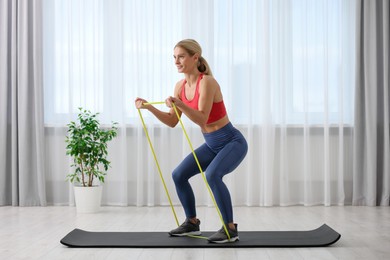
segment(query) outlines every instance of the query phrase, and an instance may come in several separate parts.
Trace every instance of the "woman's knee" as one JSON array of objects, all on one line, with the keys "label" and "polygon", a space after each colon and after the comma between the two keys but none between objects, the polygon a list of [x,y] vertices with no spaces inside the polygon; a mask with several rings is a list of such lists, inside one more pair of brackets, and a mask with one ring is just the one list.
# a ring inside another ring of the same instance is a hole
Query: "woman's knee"
[{"label": "woman's knee", "polygon": [[179,172],[176,168],[172,173],[172,178],[174,182],[175,183],[181,182],[180,181],[181,177],[180,170]]},{"label": "woman's knee", "polygon": [[188,181],[188,177],[187,179],[185,172],[180,170],[181,169],[177,168],[172,172],[172,178],[175,184],[177,184]]},{"label": "woman's knee", "polygon": [[220,177],[219,176],[216,172],[212,171],[206,171],[206,179],[208,183],[211,188],[215,186],[219,181],[222,181],[222,178]]}]

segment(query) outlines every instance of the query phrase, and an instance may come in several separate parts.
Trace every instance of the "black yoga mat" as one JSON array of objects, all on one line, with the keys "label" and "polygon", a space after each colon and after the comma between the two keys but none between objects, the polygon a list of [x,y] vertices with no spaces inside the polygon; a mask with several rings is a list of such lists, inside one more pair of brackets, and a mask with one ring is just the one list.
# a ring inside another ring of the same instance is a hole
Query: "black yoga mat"
[{"label": "black yoga mat", "polygon": [[[338,241],[341,235],[325,224],[315,230],[305,231],[239,231],[239,241],[230,243],[220,244],[211,243],[204,239],[188,237],[170,237],[167,232],[91,232],[75,229],[65,236],[60,242],[69,247],[103,247],[138,248],[198,248],[221,247],[234,247],[236,248],[245,247],[319,247],[328,246]],[[215,232],[202,232],[202,236],[210,236]]]}]

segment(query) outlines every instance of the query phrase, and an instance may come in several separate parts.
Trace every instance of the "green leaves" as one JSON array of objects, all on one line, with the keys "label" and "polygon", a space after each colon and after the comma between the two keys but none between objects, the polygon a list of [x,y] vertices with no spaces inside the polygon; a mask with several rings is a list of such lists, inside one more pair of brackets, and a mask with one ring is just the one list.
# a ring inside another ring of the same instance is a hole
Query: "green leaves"
[{"label": "green leaves", "polygon": [[[107,159],[107,143],[117,136],[117,123],[113,122],[111,127],[106,130],[101,129],[97,117],[99,113],[94,114],[87,110],[79,108],[80,112],[79,112],[77,122],[70,122],[68,125],[68,134],[65,141],[67,143],[66,150],[66,154],[71,156],[73,159],[72,167],[74,167],[75,171],[67,176],[67,180],[73,183],[80,183],[84,186],[92,186],[94,178],[97,178],[100,182],[104,183],[106,172],[110,166],[110,163]],[[99,170],[102,165],[104,171]]]}]

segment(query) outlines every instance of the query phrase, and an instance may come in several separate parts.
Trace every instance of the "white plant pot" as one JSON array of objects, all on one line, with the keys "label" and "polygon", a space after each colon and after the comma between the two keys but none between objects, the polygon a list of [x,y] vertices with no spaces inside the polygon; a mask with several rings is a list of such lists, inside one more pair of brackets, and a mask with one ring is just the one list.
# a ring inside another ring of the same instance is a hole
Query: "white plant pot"
[{"label": "white plant pot", "polygon": [[77,211],[77,213],[95,213],[99,211],[100,211],[101,200],[102,194],[102,186],[82,187],[84,186],[74,186],[75,199]]}]

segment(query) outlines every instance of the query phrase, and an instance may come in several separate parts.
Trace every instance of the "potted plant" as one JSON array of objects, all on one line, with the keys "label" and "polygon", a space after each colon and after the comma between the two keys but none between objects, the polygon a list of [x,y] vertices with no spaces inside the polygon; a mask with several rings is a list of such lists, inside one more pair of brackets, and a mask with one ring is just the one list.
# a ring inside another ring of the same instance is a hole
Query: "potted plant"
[{"label": "potted plant", "polygon": [[[71,121],[68,125],[68,136],[66,136],[66,154],[73,158],[73,164],[74,172],[67,175],[67,180],[74,184],[75,197],[77,212],[84,213],[90,213],[98,211],[100,209],[102,189],[101,183],[104,183],[106,173],[111,163],[107,159],[107,145],[117,134],[117,123],[113,122],[111,127],[105,130],[101,128],[97,117],[99,113],[92,113],[79,107],[78,122]],[[97,179],[99,183],[96,184]]]}]

